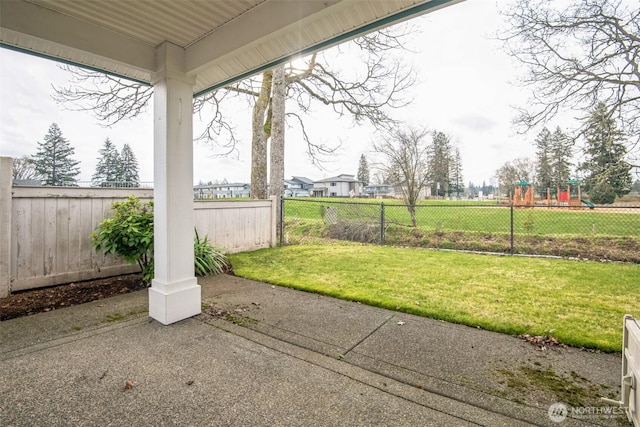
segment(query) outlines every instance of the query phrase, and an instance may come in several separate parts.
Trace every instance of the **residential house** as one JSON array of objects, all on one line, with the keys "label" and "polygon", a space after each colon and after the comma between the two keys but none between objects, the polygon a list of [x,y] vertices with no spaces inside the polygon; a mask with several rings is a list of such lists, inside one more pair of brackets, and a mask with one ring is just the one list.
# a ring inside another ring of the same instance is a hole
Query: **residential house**
[{"label": "residential house", "polygon": [[202,184],[194,186],[194,199],[236,198],[245,198],[250,197],[250,184],[242,183],[222,183],[218,184]]},{"label": "residential house", "polygon": [[351,197],[360,196],[363,191],[363,184],[353,176],[355,175],[342,174],[337,176],[316,181],[313,182],[313,188],[312,193],[314,197]]},{"label": "residential house", "polygon": [[364,192],[367,197],[378,198],[391,198],[396,197],[394,190],[394,186],[387,184],[372,184],[364,187]]},{"label": "residential house", "polygon": [[313,188],[313,181],[305,177],[298,177],[294,176],[289,180],[285,180],[284,186],[285,188],[285,197],[309,197]]}]

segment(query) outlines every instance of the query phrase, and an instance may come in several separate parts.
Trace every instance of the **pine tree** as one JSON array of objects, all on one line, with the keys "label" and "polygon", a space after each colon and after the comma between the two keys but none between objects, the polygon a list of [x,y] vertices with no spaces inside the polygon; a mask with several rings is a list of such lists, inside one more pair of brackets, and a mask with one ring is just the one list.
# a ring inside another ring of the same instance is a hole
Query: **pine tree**
[{"label": "pine tree", "polygon": [[128,187],[138,187],[139,185],[138,162],[129,144],[124,144],[120,156],[120,180]]},{"label": "pine tree", "polygon": [[571,150],[572,146],[572,141],[562,130],[558,126],[551,136],[551,142],[550,163],[552,175],[551,183],[554,189],[565,184],[571,177],[571,168],[572,164],[570,160],[572,156]]},{"label": "pine tree", "polygon": [[357,173],[357,179],[363,183],[363,186],[367,186],[370,181],[370,173],[368,163],[366,158],[363,153],[360,158],[359,165]]},{"label": "pine tree", "polygon": [[57,124],[53,122],[44,138],[44,142],[38,142],[38,152],[32,157],[35,170],[38,175],[43,177],[44,184],[52,186],[75,185],[75,178],[80,172],[78,165],[81,162],[73,160],[74,149],[63,136],[61,131]]},{"label": "pine tree", "polygon": [[537,149],[536,154],[536,176],[537,186],[542,195],[546,195],[546,189],[549,188],[553,189],[565,185],[570,178],[571,172],[571,148],[572,142],[559,126],[552,134],[546,127],[536,136],[535,145]]},{"label": "pine tree", "polygon": [[456,193],[456,197],[459,198],[461,192],[464,192],[464,187],[462,171],[462,160],[460,150],[456,147],[452,156],[451,161],[450,167],[451,190]]},{"label": "pine tree", "polygon": [[[632,185],[631,166],[625,159],[627,153],[624,133],[618,129],[615,120],[607,114],[607,109],[604,103],[600,103],[592,113],[588,121],[588,126],[585,133],[586,147],[585,151],[586,159],[580,166],[580,170],[585,173],[585,189],[590,195],[591,200],[597,203],[612,203],[615,198],[610,193],[620,196],[629,193]],[[597,193],[597,200],[593,200]]]},{"label": "pine tree", "polygon": [[450,194],[451,179],[450,178],[451,146],[449,137],[442,132],[436,132],[434,131],[432,135],[432,141],[429,152],[428,160],[429,164],[428,169],[430,186],[432,195],[443,196]]},{"label": "pine tree", "polygon": [[103,148],[99,150],[100,157],[98,157],[98,162],[96,166],[95,172],[92,177],[92,182],[94,186],[117,186],[119,181],[121,180],[120,161],[120,156],[114,144],[113,144],[108,137],[104,142]]},{"label": "pine tree", "polygon": [[546,188],[554,188],[554,181],[552,163],[553,142],[551,132],[545,127],[537,136],[534,142],[536,149],[536,166],[537,188],[546,195]]}]

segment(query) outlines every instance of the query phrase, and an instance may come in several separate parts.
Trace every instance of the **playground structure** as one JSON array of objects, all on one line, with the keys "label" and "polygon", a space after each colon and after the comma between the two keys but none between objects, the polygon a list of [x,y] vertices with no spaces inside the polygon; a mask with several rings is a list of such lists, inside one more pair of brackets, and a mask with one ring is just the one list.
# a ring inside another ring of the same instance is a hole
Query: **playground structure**
[{"label": "playground structure", "polygon": [[[592,203],[582,199],[581,186],[581,181],[576,179],[567,180],[564,190],[560,187],[557,188],[556,197],[556,206],[576,207],[581,208],[583,204],[592,209],[596,206]],[[549,188],[547,188],[547,204],[550,208],[552,202]]]},{"label": "playground structure", "polygon": [[[595,205],[589,201],[582,199],[581,185],[581,181],[576,179],[572,179],[567,181],[564,187],[558,186],[552,201],[552,192],[550,188],[547,188],[546,195],[546,203],[548,207],[554,206],[561,207],[581,208],[586,207],[590,209],[594,209]],[[513,205],[516,207],[535,207],[535,195],[534,186],[526,180],[520,180],[516,185],[513,196]]]},{"label": "playground structure", "polygon": [[534,188],[532,184],[525,180],[520,180],[516,185],[513,197],[513,205],[517,207],[533,207],[535,202],[534,201]]}]

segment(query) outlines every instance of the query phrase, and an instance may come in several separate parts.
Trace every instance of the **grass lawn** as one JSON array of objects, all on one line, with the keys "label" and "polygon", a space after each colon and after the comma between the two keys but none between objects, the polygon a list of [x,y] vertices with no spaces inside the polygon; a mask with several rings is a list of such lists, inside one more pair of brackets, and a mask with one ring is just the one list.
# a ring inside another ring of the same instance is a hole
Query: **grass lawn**
[{"label": "grass lawn", "polygon": [[239,276],[424,316],[510,334],[552,335],[563,343],[610,351],[621,351],[622,320],[625,313],[640,318],[640,265],[486,255],[361,245],[291,246],[230,255],[235,273]]}]

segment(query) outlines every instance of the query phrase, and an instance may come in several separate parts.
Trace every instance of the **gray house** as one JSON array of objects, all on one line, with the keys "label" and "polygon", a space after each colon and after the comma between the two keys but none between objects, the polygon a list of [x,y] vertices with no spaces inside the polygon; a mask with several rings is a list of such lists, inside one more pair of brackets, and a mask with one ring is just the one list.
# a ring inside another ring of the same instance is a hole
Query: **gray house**
[{"label": "gray house", "polygon": [[363,184],[352,175],[342,174],[337,176],[324,179],[313,182],[313,188],[312,193],[314,197],[352,197],[361,196],[363,189]]},{"label": "gray house", "polygon": [[313,181],[305,177],[298,177],[294,176],[289,180],[285,180],[284,184],[285,190],[285,197],[306,197],[310,196],[313,188]]}]

